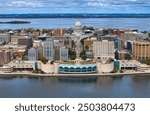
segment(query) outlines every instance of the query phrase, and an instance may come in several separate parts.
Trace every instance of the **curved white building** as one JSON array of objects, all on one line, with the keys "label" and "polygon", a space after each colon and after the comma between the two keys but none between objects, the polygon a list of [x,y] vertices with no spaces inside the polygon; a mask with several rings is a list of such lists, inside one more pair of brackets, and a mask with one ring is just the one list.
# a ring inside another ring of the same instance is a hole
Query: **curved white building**
[{"label": "curved white building", "polygon": [[97,73],[97,65],[95,64],[60,64],[59,67],[59,73],[66,74],[76,74],[91,73]]}]

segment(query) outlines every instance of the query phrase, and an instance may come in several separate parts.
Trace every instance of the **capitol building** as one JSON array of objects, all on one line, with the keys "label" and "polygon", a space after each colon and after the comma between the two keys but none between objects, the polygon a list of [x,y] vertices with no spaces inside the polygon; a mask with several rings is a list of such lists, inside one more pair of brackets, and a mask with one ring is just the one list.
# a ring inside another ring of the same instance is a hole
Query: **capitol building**
[{"label": "capitol building", "polygon": [[78,20],[75,24],[73,28],[73,32],[70,36],[72,40],[76,43],[78,43],[83,39],[87,37],[89,37],[93,34],[85,34],[83,31],[83,29],[80,21]]}]

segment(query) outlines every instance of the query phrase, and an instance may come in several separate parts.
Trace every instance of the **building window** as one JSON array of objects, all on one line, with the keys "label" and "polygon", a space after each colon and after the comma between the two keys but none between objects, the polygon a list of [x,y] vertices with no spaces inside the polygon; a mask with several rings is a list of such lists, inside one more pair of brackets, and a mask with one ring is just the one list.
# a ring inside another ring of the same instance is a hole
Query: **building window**
[{"label": "building window", "polygon": [[83,67],[82,70],[82,72],[86,72],[86,67]]},{"label": "building window", "polygon": [[69,72],[69,68],[67,67],[65,67],[64,70],[65,72]]},{"label": "building window", "polygon": [[75,68],[71,67],[70,70],[70,72],[75,72]]},{"label": "building window", "polygon": [[76,72],[81,72],[81,68],[77,67],[79,68],[76,68]]},{"label": "building window", "polygon": [[145,44],[141,45],[144,46],[145,46]]}]

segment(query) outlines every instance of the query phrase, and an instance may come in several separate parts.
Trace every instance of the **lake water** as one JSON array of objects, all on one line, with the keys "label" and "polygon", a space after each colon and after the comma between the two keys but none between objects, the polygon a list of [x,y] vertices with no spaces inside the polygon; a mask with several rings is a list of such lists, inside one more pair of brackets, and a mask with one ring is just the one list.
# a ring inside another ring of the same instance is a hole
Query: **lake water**
[{"label": "lake water", "polygon": [[8,79],[0,79],[0,97],[4,97],[25,98],[68,98],[89,98],[87,97],[94,98],[119,98],[146,98],[150,97],[150,76],[148,75],[141,76],[143,75],[139,76],[117,76],[111,77],[113,76],[107,77],[102,77],[90,79],[86,78],[87,79],[77,78],[47,78],[22,78],[20,77]]},{"label": "lake water", "polygon": [[[133,29],[137,29],[142,31],[147,30],[145,31],[150,31],[150,18],[81,18],[80,21],[81,21],[83,26],[91,26],[101,28],[112,28]],[[74,23],[78,20],[75,18],[37,18],[29,19],[31,18],[20,19],[16,19],[10,18],[6,19],[4,18],[0,18],[0,22],[9,21],[15,21],[13,20],[22,21],[28,21],[32,22],[29,24],[2,24],[0,25],[0,29],[12,29],[29,28],[43,29],[54,28],[69,28],[73,27]]]}]

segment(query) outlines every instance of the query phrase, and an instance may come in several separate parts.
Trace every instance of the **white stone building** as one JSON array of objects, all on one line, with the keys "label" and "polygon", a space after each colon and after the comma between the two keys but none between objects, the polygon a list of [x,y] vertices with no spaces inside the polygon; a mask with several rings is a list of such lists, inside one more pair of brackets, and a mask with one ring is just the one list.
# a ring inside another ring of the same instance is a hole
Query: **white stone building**
[{"label": "white stone building", "polygon": [[103,40],[101,41],[94,41],[93,44],[93,49],[94,57],[95,59],[108,60],[110,58],[114,59],[115,55],[114,57],[114,42],[113,41]]},{"label": "white stone building", "polygon": [[0,44],[7,43],[11,42],[10,41],[10,35],[8,34],[0,34]]}]

